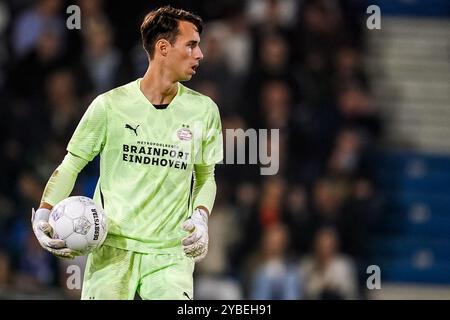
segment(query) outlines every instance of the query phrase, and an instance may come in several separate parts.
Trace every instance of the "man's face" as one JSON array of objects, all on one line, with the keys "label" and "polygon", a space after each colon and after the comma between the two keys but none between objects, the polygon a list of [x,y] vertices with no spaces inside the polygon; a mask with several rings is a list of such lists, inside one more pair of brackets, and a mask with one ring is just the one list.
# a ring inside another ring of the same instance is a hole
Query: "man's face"
[{"label": "man's face", "polygon": [[179,27],[180,33],[179,33],[173,46],[170,46],[169,53],[167,56],[167,66],[173,73],[177,81],[185,81],[190,80],[195,73],[201,59],[203,59],[203,55],[199,45],[200,37],[194,24],[184,21],[179,21]]}]

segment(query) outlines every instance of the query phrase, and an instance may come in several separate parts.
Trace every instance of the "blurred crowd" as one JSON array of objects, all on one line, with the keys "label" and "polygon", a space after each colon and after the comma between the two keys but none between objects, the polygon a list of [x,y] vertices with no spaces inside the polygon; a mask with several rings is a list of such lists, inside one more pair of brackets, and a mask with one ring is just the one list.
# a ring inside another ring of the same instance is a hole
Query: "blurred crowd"
[{"label": "blurred crowd", "polygon": [[[172,5],[195,11],[207,22],[200,44],[205,57],[195,78],[184,85],[212,97],[220,107],[223,129],[279,128],[280,169],[276,176],[261,176],[258,165],[218,165],[215,170],[218,189],[215,207],[210,222],[210,247],[208,257],[198,265],[195,273],[196,299],[347,299],[364,298],[365,272],[370,260],[370,242],[382,212],[382,198],[373,178],[373,155],[378,143],[382,127],[378,111],[372,100],[370,82],[365,72],[364,1],[348,0],[286,0],[206,1],[172,1]],[[0,185],[0,296],[43,296],[79,298],[79,291],[67,289],[67,265],[77,263],[82,269],[84,260],[60,261],[40,249],[32,233],[30,221],[31,208],[38,206],[46,181],[65,155],[65,148],[81,116],[96,95],[142,76],[147,68],[147,58],[140,42],[139,25],[146,12],[168,1],[133,1],[133,7],[121,1],[81,0],[15,0],[0,3],[0,164],[2,170]],[[80,174],[73,194],[91,195],[98,176],[98,158]],[[81,30],[68,30],[66,7],[75,3],[81,7]]]}]

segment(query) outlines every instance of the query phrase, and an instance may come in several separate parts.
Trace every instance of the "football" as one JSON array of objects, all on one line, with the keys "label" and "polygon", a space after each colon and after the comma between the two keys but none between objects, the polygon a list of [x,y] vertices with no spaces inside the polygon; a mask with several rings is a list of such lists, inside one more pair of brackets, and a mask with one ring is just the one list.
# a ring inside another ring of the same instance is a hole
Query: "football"
[{"label": "football", "polygon": [[79,251],[82,255],[86,255],[102,245],[107,235],[107,220],[102,208],[96,205],[92,199],[82,196],[73,196],[65,199],[58,203],[51,211],[49,219],[49,223],[53,229],[53,233],[52,237],[55,239],[61,239],[65,241],[68,248]]}]

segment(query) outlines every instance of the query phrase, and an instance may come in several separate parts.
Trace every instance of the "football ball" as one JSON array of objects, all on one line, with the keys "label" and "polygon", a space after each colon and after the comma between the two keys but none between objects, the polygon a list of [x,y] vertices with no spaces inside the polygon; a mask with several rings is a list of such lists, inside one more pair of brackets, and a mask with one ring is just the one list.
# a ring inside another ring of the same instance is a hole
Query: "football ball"
[{"label": "football ball", "polygon": [[53,229],[52,237],[55,239],[60,239],[65,241],[68,248],[78,251],[84,256],[102,245],[107,235],[107,220],[105,215],[103,209],[98,207],[92,199],[82,196],[72,196],[63,200],[52,208],[49,218],[49,223]]},{"label": "football ball", "polygon": [[53,229],[53,233],[52,237],[55,239],[60,239],[65,241],[68,248],[78,251],[84,255],[89,253],[101,246],[105,239],[107,234],[107,221],[103,209],[98,207],[92,199],[82,196],[72,196],[63,200],[52,208],[49,218],[49,223]]}]

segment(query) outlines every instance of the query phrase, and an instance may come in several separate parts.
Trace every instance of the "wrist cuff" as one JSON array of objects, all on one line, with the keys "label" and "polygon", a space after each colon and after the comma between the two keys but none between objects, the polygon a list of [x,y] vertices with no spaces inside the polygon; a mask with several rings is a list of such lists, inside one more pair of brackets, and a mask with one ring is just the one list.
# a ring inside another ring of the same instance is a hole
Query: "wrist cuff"
[{"label": "wrist cuff", "polygon": [[34,212],[33,219],[32,217],[33,222],[38,221],[47,221],[49,220],[49,216],[51,211],[49,209],[43,208],[39,208],[38,210]]},{"label": "wrist cuff", "polygon": [[194,215],[200,219],[202,219],[206,224],[208,221],[209,216],[208,213],[206,211],[200,208],[198,208],[194,210]]}]

